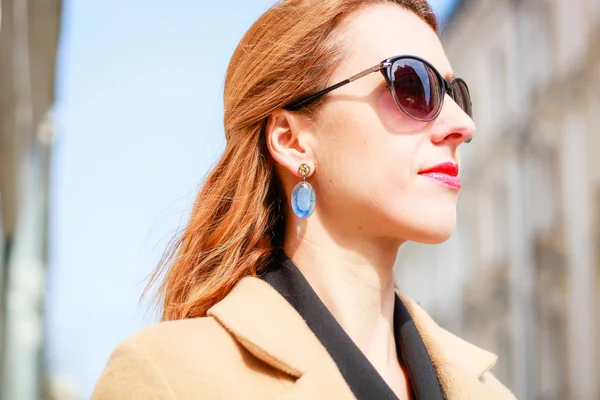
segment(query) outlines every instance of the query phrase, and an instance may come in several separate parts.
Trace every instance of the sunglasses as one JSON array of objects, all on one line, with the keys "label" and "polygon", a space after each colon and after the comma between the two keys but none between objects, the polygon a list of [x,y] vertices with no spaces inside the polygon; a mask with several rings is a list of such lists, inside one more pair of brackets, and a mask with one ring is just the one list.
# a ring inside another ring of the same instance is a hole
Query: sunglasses
[{"label": "sunglasses", "polygon": [[455,101],[462,110],[472,118],[472,104],[467,84],[460,78],[454,78],[450,82],[446,81],[437,69],[429,62],[419,57],[410,55],[402,55],[389,58],[374,66],[347,79],[309,96],[301,98],[283,107],[285,110],[295,111],[334,90],[371,73],[381,70],[394,101],[399,110],[410,118],[420,121],[432,121],[438,116],[442,108],[446,92]]}]

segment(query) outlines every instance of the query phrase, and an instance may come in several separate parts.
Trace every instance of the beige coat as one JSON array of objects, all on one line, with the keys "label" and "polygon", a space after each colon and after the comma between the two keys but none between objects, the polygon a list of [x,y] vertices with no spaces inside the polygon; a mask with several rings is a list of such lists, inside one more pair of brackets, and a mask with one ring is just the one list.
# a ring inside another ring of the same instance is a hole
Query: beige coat
[{"label": "beige coat", "polygon": [[[240,281],[225,298],[210,309],[207,317],[160,323],[144,329],[123,342],[113,352],[92,396],[93,400],[158,399],[162,400],[215,399],[279,399],[294,400],[317,399],[355,399],[329,354],[293,307],[273,288],[258,278],[246,277]],[[515,398],[489,371],[496,362],[496,356],[464,341],[439,327],[413,300],[402,298],[425,343],[447,400],[503,400]]]}]

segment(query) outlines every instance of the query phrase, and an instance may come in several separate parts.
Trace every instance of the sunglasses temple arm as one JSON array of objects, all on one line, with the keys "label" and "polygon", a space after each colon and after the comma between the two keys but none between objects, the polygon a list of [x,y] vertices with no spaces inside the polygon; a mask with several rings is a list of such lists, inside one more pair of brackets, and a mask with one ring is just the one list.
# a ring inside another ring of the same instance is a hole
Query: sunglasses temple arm
[{"label": "sunglasses temple arm", "polygon": [[308,104],[318,98],[328,93],[353,81],[365,76],[369,74],[380,70],[388,66],[384,62],[379,64],[354,75],[351,77],[305,98],[303,98],[284,107],[287,111],[296,111],[304,105]]},{"label": "sunglasses temple arm", "polygon": [[351,82],[363,77],[371,73],[376,72],[380,70],[389,66],[389,63],[380,63],[357,74],[352,76],[353,77],[348,78],[348,81]]},{"label": "sunglasses temple arm", "polygon": [[287,111],[295,111],[299,109],[303,106],[308,104],[320,97],[334,90],[351,82],[348,78],[345,80],[340,82],[336,84],[314,94],[307,97],[303,98],[284,107]]}]

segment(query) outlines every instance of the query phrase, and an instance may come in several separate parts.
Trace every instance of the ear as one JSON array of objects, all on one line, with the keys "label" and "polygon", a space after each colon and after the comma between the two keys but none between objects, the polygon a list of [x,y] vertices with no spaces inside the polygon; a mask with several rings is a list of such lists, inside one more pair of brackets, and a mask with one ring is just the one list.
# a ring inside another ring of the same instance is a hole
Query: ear
[{"label": "ear", "polygon": [[268,150],[275,161],[297,177],[301,177],[298,169],[301,164],[307,164],[310,168],[311,172],[307,177],[314,173],[315,164],[313,148],[314,140],[314,122],[307,116],[280,109],[271,114],[267,122],[265,133]]}]

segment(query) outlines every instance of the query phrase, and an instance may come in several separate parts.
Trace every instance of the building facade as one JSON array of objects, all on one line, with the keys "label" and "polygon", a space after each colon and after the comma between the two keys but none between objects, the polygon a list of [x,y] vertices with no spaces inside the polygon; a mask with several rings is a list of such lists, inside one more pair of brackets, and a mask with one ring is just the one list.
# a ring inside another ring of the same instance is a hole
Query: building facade
[{"label": "building facade", "polygon": [[499,360],[493,372],[513,390],[519,399],[553,399],[592,400],[600,397],[600,153],[600,0],[463,0],[443,29],[442,39],[455,72],[468,82],[473,99],[477,131],[471,144],[461,146],[463,188],[459,199],[457,231],[448,242],[437,246],[406,244],[399,252],[397,274],[399,286],[422,303],[444,327],[499,355]]},{"label": "building facade", "polygon": [[54,99],[55,71],[61,4],[60,0],[1,0],[0,5],[1,20],[0,31],[0,219],[2,223],[0,234],[0,399],[30,400],[44,398],[44,311],[49,174],[50,149],[54,132],[50,111]]}]

